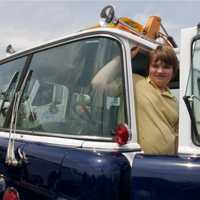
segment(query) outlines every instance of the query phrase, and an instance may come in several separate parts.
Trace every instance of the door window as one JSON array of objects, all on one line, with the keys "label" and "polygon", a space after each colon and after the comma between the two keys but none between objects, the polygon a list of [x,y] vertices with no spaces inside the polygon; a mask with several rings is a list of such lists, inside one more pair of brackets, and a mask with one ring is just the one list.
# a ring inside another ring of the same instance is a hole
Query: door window
[{"label": "door window", "polygon": [[113,39],[102,37],[93,38],[81,40],[64,45],[39,52],[34,55],[30,64],[30,70],[32,70],[32,75],[25,89],[19,109],[17,129],[43,132],[70,135],[113,137],[113,131],[117,124],[124,121],[124,107],[122,77],[122,56],[121,47],[119,43]]}]

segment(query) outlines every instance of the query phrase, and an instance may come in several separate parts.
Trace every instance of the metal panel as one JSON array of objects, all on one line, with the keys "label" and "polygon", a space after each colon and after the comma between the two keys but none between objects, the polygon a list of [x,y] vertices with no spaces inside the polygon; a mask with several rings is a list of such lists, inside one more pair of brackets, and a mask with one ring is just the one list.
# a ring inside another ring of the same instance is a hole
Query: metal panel
[{"label": "metal panel", "polygon": [[62,164],[61,175],[60,181],[57,186],[60,194],[67,199],[76,199],[83,200],[87,199],[94,200],[109,200],[128,199],[129,195],[130,166],[128,161],[122,154],[118,153],[101,152],[81,150],[77,149],[68,149],[66,153],[65,158]]},{"label": "metal panel", "polygon": [[131,181],[131,200],[135,199],[156,200],[178,200],[176,199],[186,200],[190,199],[194,200],[198,200],[200,196],[200,157],[191,157],[191,155],[167,156],[158,156],[137,154],[134,161],[134,166],[132,170]]}]

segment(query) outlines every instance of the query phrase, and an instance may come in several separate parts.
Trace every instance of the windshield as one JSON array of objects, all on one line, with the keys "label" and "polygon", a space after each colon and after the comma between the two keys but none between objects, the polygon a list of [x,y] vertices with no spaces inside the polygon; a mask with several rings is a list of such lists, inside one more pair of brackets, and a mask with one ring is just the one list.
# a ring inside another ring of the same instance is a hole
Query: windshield
[{"label": "windshield", "polygon": [[187,99],[186,104],[188,108],[192,122],[193,134],[192,133],[193,139],[193,140],[196,144],[200,144],[200,39],[195,39],[192,44],[191,61],[191,69],[187,87],[186,96]]},{"label": "windshield", "polygon": [[115,40],[103,37],[96,37],[77,41],[42,51],[34,54],[29,68],[32,72],[32,75],[26,86],[19,109],[18,118],[17,129],[28,130],[33,132],[43,132],[47,134],[55,134],[83,136],[108,137],[113,137],[114,130],[118,123],[124,122],[124,108],[122,80],[122,53],[120,44]]}]

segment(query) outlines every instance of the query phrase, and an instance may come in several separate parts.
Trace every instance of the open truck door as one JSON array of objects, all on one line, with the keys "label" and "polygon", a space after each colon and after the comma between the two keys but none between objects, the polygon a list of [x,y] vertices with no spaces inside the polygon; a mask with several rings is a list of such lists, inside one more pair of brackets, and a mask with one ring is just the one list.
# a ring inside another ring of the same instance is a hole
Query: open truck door
[{"label": "open truck door", "polygon": [[199,51],[200,37],[199,32],[197,27],[182,30],[180,54],[180,92],[179,105],[180,111],[178,152],[177,155],[171,156],[148,155],[142,154],[137,154],[133,160],[134,164],[132,169],[131,182],[131,199],[150,199],[154,200],[161,199],[199,199],[200,192],[200,179],[199,175],[200,169],[200,160],[199,153],[200,155],[199,140],[199,93],[199,77],[200,55]]}]

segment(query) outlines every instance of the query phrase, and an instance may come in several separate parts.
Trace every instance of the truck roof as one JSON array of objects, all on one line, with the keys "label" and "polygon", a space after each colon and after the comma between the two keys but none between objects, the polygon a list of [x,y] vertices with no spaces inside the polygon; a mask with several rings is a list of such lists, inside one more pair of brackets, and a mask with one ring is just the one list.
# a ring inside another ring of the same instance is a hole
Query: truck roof
[{"label": "truck roof", "polygon": [[142,36],[138,36],[123,30],[107,27],[98,27],[100,28],[95,28],[84,30],[79,31],[75,33],[71,34],[52,40],[42,43],[38,45],[35,45],[29,48],[27,48],[23,50],[18,51],[12,54],[6,56],[1,59],[0,62],[1,63],[11,59],[15,59],[17,57],[23,56],[27,54],[34,53],[36,50],[46,48],[47,46],[50,47],[55,45],[59,43],[61,44],[66,42],[68,40],[72,40],[83,37],[87,37],[91,35],[95,36],[97,33],[97,35],[102,34],[107,34],[112,35],[116,37],[119,37],[134,41],[135,41],[141,45],[143,45],[150,48],[154,48],[159,44],[161,44],[158,41],[154,40],[151,39],[141,35]]}]

